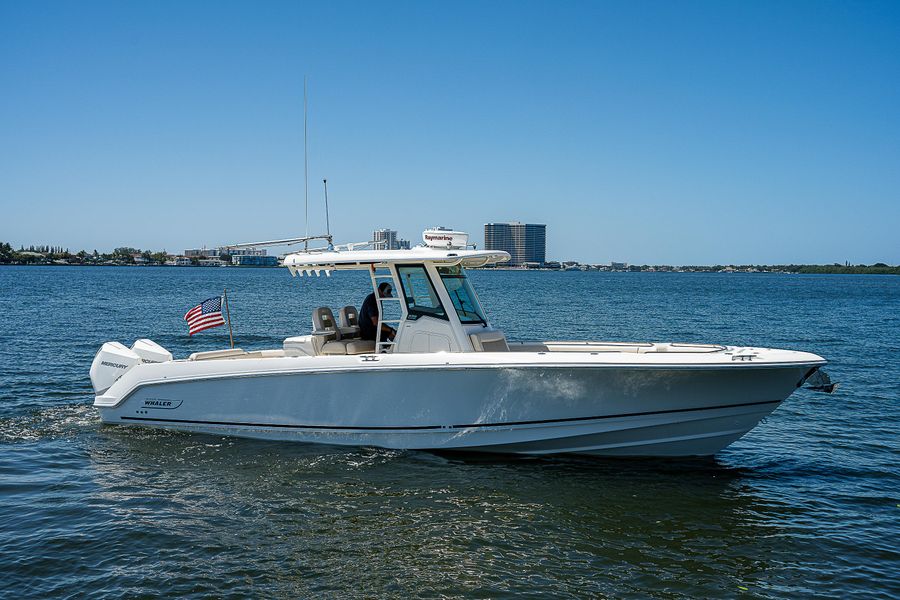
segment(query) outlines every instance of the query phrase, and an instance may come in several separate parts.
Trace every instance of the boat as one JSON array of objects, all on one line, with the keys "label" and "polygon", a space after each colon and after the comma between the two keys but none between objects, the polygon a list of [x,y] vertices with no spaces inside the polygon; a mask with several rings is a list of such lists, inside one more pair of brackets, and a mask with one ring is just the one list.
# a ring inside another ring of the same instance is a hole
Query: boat
[{"label": "boat", "polygon": [[[284,255],[282,264],[293,276],[337,276],[346,269],[367,271],[379,308],[377,332],[388,326],[397,332],[393,339],[362,340],[356,307],[319,307],[312,313],[312,332],[286,337],[281,348],[247,351],[237,348],[201,352],[179,359],[151,340],[140,339],[130,348],[117,342],[104,343],[90,367],[95,403],[103,423],[272,440],[403,449],[543,455],[572,453],[599,456],[709,456],[744,436],[808,380],[827,392],[835,387],[821,370],[827,360],[810,352],[714,344],[589,341],[547,340],[511,340],[489,321],[466,273],[467,268],[490,266],[510,260],[506,252],[473,248],[464,233],[430,230],[419,247],[397,250],[374,249],[352,245],[334,247],[329,234],[326,246],[310,249],[306,237],[303,250]],[[397,296],[379,297],[378,288],[387,281]]]}]

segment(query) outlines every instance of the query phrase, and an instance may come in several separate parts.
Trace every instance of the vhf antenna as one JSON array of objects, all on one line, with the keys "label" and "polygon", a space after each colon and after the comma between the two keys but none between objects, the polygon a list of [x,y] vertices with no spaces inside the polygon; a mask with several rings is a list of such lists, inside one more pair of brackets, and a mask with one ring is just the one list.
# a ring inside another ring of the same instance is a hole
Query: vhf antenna
[{"label": "vhf antenna", "polygon": [[[304,169],[305,191],[305,213],[306,229],[305,231],[306,237],[309,237],[309,226],[308,211],[309,201],[308,178],[308,117],[307,119],[308,107],[307,76],[304,76]],[[305,242],[304,249],[308,249],[308,242]]]},{"label": "vhf antenna", "polygon": [[[325,200],[326,224],[326,233],[330,240],[330,225],[328,203],[327,179],[323,179],[324,191]],[[329,241],[329,249],[333,248],[332,244]]]}]

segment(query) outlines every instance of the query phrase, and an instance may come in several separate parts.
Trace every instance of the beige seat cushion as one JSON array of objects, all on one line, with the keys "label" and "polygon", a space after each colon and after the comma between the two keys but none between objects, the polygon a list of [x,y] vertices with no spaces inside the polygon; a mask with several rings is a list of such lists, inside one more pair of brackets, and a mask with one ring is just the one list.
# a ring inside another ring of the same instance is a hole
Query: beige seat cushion
[{"label": "beige seat cushion", "polygon": [[321,349],[320,354],[327,355],[343,355],[347,354],[347,343],[342,341],[329,341],[324,344]]},{"label": "beige seat cushion", "polygon": [[241,348],[236,348],[234,349],[230,349],[210,351],[192,353],[187,360],[196,361],[238,357],[246,353]]},{"label": "beige seat cushion", "polygon": [[470,338],[472,342],[474,350],[478,352],[507,352],[509,349],[505,336],[501,331],[495,330],[486,331],[470,334]]},{"label": "beige seat cushion", "polygon": [[350,340],[346,342],[346,354],[358,354],[375,353],[375,342],[372,340]]}]

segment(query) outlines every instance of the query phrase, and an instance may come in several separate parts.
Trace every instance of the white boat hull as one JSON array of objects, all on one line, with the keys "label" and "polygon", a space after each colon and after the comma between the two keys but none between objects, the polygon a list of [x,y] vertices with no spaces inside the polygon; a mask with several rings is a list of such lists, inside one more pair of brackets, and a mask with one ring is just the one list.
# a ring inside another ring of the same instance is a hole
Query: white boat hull
[{"label": "white boat hull", "polygon": [[603,362],[604,357],[575,355],[560,358],[519,353],[512,359],[498,357],[497,364],[476,364],[458,355],[430,355],[428,365],[403,357],[298,357],[212,361],[207,364],[180,361],[135,367],[95,401],[104,422],[264,439],[405,449],[458,450],[526,454],[572,453],[625,456],[700,456],[714,454],[749,431],[791,394],[823,359],[811,354],[773,350],[793,356],[771,364],[717,363],[684,365],[664,358],[642,364],[623,364],[621,359]]}]

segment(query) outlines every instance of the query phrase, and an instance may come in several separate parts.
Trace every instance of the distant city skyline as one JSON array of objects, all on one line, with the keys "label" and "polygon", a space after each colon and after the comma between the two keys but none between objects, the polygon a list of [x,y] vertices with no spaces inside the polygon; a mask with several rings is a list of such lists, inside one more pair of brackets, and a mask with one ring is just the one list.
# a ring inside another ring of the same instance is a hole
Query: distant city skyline
[{"label": "distant city skyline", "polygon": [[483,223],[517,220],[548,225],[548,259],[593,263],[672,264],[900,263],[900,16],[900,2],[686,3],[415,3],[129,3],[95,0],[82,2],[0,2],[0,239],[14,245],[51,244],[92,251],[131,246],[174,252],[204,244],[208,247],[304,235],[303,76],[309,75],[309,233],[325,233],[322,179],[328,179],[330,223],[336,242],[363,241],[385,224],[411,240],[436,223],[468,232],[480,246]]}]

